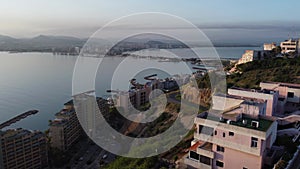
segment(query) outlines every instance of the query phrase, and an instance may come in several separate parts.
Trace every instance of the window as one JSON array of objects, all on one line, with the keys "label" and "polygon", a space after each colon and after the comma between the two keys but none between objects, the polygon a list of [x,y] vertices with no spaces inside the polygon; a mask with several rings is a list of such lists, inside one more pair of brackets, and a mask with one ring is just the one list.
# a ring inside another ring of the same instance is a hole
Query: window
[{"label": "window", "polygon": [[217,132],[216,129],[214,134],[217,135]]},{"label": "window", "polygon": [[224,167],[224,163],[220,161],[216,161],[216,166],[224,168],[222,167]]},{"label": "window", "polygon": [[225,150],[225,148],[217,145],[217,151],[220,152],[224,152]]},{"label": "window", "polygon": [[288,92],[287,96],[288,94],[288,98],[294,98],[294,93],[292,92]]},{"label": "window", "polygon": [[243,169],[249,169],[247,167],[243,167]]},{"label": "window", "polygon": [[224,131],[223,133],[223,137],[227,136],[226,135]]},{"label": "window", "polygon": [[258,143],[258,138],[252,137],[251,138],[251,147],[257,147]]},{"label": "window", "polygon": [[229,136],[234,136],[234,132],[229,132]]},{"label": "window", "polygon": [[206,164],[207,165],[211,165],[211,159],[208,157],[200,155],[200,163]]},{"label": "window", "polygon": [[200,158],[199,154],[195,153],[197,152],[191,151],[190,152],[190,158],[197,160],[199,160],[199,156]]}]

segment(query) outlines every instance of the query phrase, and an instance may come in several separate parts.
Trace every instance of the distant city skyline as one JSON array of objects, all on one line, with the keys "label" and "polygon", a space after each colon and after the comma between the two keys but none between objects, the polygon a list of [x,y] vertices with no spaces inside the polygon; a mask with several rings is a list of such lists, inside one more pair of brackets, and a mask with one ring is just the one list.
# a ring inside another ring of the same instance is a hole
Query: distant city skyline
[{"label": "distant city skyline", "polygon": [[296,12],[300,2],[295,0],[290,0],[288,4],[284,1],[260,1],[256,0],[252,1],[237,1],[233,0],[225,1],[200,1],[192,0],[187,3],[186,1],[173,0],[159,1],[140,1],[136,0],[120,1],[113,0],[109,1],[97,0],[86,1],[56,0],[51,1],[29,0],[25,1],[19,0],[1,1],[0,10],[0,18],[1,24],[0,31],[0,35],[6,35],[21,38],[31,37],[43,34],[48,35],[63,35],[84,38],[88,37],[102,26],[112,20],[127,15],[140,12],[159,12],[168,13],[182,17],[190,21],[201,28],[213,38],[217,36],[222,40],[221,34],[228,34],[228,29],[235,29],[237,33],[244,34],[245,30],[251,38],[256,32],[258,37],[267,29],[272,32],[279,32],[281,37],[298,36],[300,32],[295,31],[300,27],[300,23],[297,15],[293,15],[293,11]]}]

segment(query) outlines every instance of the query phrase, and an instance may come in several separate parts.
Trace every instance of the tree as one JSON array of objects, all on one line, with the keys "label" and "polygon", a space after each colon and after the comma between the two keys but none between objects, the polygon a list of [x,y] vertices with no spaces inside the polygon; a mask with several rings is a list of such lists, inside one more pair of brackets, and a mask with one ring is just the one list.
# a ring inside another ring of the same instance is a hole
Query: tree
[{"label": "tree", "polygon": [[276,55],[281,53],[282,50],[280,46],[275,46],[277,47],[273,49]]}]

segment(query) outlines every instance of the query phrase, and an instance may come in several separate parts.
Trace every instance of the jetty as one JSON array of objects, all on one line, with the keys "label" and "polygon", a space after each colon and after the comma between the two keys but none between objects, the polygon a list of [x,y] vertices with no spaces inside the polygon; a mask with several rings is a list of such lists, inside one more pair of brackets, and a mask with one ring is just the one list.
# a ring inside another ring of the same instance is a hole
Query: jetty
[{"label": "jetty", "polygon": [[5,127],[7,127],[14,123],[15,123],[21,120],[26,118],[27,117],[31,115],[37,114],[39,111],[37,110],[31,110],[29,111],[28,111],[17,116],[12,118],[12,119],[9,120],[1,124],[0,125],[0,130],[4,128]]}]

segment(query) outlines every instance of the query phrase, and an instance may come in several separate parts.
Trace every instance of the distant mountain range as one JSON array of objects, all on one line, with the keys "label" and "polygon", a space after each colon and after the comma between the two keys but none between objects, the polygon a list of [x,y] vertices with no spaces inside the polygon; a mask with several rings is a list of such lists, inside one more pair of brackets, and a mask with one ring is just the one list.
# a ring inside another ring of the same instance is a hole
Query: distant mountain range
[{"label": "distant mountain range", "polygon": [[3,51],[13,51],[20,52],[33,51],[50,52],[54,49],[59,50],[65,50],[69,48],[76,47],[82,47],[86,41],[88,39],[81,39],[72,37],[62,36],[48,36],[42,35],[32,38],[24,38],[18,39],[7,36],[0,35],[0,50]]},{"label": "distant mountain range", "polygon": [[[54,36],[42,35],[32,38],[15,38],[7,36],[0,35],[0,51],[23,52],[54,52],[69,53],[73,53],[76,46],[80,48],[85,44],[88,39],[86,38],[82,39],[73,37],[65,36]],[[139,44],[141,43],[148,44],[148,46],[165,46],[178,47],[182,47],[182,43],[170,40],[164,39],[139,38],[141,39],[131,39],[131,44]],[[233,47],[254,46],[259,46],[256,44],[230,44],[217,42],[213,44],[217,47]],[[97,39],[103,43],[107,43],[106,40]],[[197,48],[198,43],[192,46]]]}]

